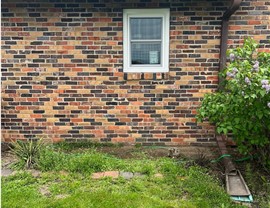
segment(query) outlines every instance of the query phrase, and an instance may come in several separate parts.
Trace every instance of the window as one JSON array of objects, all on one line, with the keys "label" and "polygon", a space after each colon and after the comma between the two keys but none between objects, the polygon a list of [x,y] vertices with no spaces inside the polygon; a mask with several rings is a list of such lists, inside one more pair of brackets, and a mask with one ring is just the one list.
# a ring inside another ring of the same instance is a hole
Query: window
[{"label": "window", "polygon": [[168,72],[169,66],[169,9],[125,9],[123,17],[124,39],[124,72]]}]

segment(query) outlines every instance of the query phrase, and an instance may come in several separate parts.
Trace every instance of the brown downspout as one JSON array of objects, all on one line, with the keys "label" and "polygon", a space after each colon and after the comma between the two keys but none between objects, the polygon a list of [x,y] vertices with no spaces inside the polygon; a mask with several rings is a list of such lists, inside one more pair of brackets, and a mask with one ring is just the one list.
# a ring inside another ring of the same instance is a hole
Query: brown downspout
[{"label": "brown downspout", "polygon": [[[223,70],[225,68],[226,62],[227,40],[228,42],[228,32],[229,20],[230,18],[240,6],[242,0],[232,0],[231,2],[231,6],[227,9],[223,15],[222,19],[221,36],[220,56],[220,60],[219,71]],[[220,82],[219,83],[220,85]]]},{"label": "brown downspout", "polygon": [[[231,2],[231,6],[227,9],[223,15],[222,20],[221,37],[220,56],[220,60],[219,71],[221,71],[225,68],[226,64],[226,53],[227,49],[228,33],[229,20],[230,18],[240,6],[242,0],[232,0]],[[220,151],[222,155],[227,154],[227,149],[224,141],[226,139],[219,135],[216,135],[217,143]],[[226,172],[236,172],[236,170],[230,158],[226,157],[222,159],[225,166]],[[219,90],[220,90],[224,89],[223,88],[221,84],[222,80],[219,76]]]}]

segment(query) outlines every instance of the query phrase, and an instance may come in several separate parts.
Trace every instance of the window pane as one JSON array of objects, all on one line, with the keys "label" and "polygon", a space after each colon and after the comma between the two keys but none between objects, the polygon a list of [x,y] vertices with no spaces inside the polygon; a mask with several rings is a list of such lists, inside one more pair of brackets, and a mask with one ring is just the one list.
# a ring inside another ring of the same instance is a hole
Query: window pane
[{"label": "window pane", "polygon": [[153,39],[157,40],[156,39],[160,40],[161,39],[162,25],[162,18],[131,18],[130,20],[131,36],[131,40],[138,40]]},{"label": "window pane", "polygon": [[131,62],[133,65],[150,64],[160,64],[161,45],[160,41],[159,43],[139,43],[135,42],[137,43],[131,43]]}]

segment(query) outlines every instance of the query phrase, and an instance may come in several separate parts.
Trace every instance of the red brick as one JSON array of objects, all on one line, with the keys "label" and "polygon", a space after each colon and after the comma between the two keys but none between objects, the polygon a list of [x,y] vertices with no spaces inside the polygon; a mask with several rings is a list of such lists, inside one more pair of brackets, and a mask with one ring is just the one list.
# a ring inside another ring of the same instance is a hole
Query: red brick
[{"label": "red brick", "polygon": [[72,118],[71,121],[76,123],[84,121],[80,118]]},{"label": "red brick", "polygon": [[9,21],[12,22],[19,23],[23,21],[23,18],[10,18]]},{"label": "red brick", "polygon": [[104,172],[96,172],[98,173],[93,173],[91,177],[93,179],[99,179],[103,177],[104,177]]},{"label": "red brick", "polygon": [[68,45],[70,46],[63,46],[62,48],[65,50],[72,50],[76,47],[72,46]]},{"label": "red brick", "polygon": [[108,171],[104,172],[103,178],[104,177],[118,178],[119,176],[119,171]]},{"label": "red brick", "polygon": [[248,25],[260,25],[261,23],[261,21],[257,20],[249,20],[248,23]]}]

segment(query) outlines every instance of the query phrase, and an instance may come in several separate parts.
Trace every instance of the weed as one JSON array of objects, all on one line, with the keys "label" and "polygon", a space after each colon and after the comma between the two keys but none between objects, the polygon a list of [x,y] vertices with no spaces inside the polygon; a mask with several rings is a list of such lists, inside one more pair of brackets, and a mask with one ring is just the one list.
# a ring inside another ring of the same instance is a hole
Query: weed
[{"label": "weed", "polygon": [[135,146],[135,148],[141,148],[142,146],[142,144],[138,143],[136,143]]},{"label": "weed", "polygon": [[67,154],[63,153],[65,152],[53,151],[53,150],[51,146],[47,146],[42,152],[41,150],[40,156],[38,162],[38,169],[45,171],[57,170],[58,171],[63,169],[63,163],[64,165],[67,161]]},{"label": "weed", "polygon": [[32,140],[26,142],[19,140],[18,140],[12,144],[13,148],[11,148],[11,152],[19,159],[19,162],[14,165],[16,168],[16,166],[20,168],[28,168],[26,169],[32,168],[36,165],[38,158],[39,160],[40,153],[43,149],[45,146],[42,140],[43,139],[40,139],[36,141]]},{"label": "weed", "polygon": [[11,182],[16,181],[16,183],[14,183],[14,185],[19,186],[25,186],[29,184],[34,183],[36,181],[35,178],[32,177],[31,173],[23,171],[18,171],[17,173],[8,177],[3,177],[2,181],[5,182]]},{"label": "weed", "polygon": [[263,174],[258,170],[254,167],[253,167],[251,163],[247,163],[245,166],[244,176],[248,185],[248,186],[250,189],[256,202],[258,202],[259,206],[262,207],[270,207],[270,179],[269,175],[266,174],[268,173]]},{"label": "weed", "polygon": [[51,148],[47,148],[41,152],[40,158],[38,162],[38,169],[45,171],[51,171],[53,170],[58,171],[63,170],[73,172],[78,172],[86,174],[90,174],[96,172],[107,170],[111,170],[114,168],[121,168],[121,160],[118,159],[112,156],[107,156],[109,155],[99,153],[94,150],[93,149],[87,152],[81,153],[67,153],[59,151],[55,151]]},{"label": "weed", "polygon": [[206,153],[201,150],[199,148],[197,151],[196,157],[195,155],[194,162],[198,165],[204,167],[209,166],[210,162],[210,161],[209,157],[205,154]]}]

